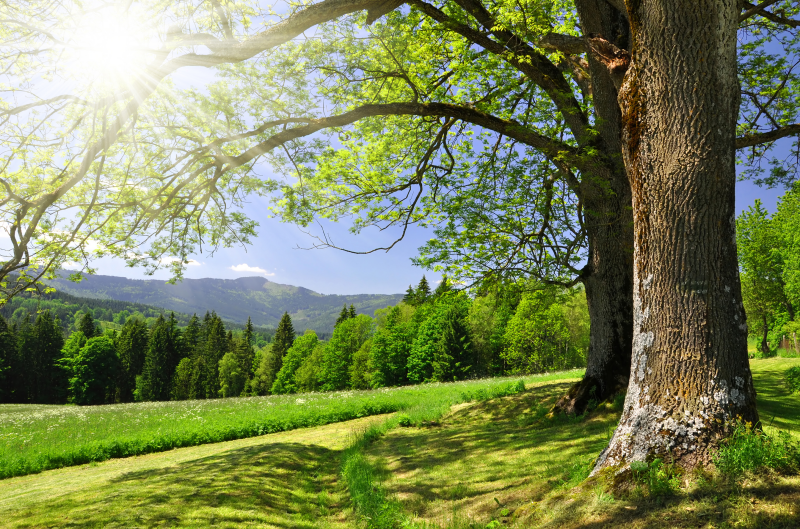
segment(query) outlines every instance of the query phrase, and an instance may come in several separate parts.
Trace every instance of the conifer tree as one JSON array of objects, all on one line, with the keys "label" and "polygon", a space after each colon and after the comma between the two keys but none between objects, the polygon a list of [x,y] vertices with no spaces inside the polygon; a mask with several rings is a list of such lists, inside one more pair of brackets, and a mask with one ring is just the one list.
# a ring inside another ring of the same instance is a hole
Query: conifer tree
[{"label": "conifer tree", "polygon": [[[295,339],[295,332],[293,328],[292,322],[288,312],[285,312],[278,325],[273,341],[271,351],[275,358],[275,374],[279,371],[282,366],[282,360],[286,353],[292,345]],[[344,312],[347,311],[345,306]]]},{"label": "conifer tree", "polygon": [[87,308],[82,317],[78,325],[78,330],[82,331],[87,340],[99,335],[100,335],[91,312]]},{"label": "conifer tree", "polygon": [[430,286],[424,274],[417,287],[415,292],[416,302],[417,305],[421,305],[427,301],[431,294]]},{"label": "conifer tree", "polygon": [[417,301],[416,303],[417,298],[416,293],[413,287],[410,284],[402,300],[405,303],[416,307]]},{"label": "conifer tree", "polygon": [[142,374],[146,355],[148,348],[149,333],[145,322],[138,318],[128,318],[115,341],[120,361],[120,367],[118,381],[118,401],[123,402],[132,402],[137,376]]},{"label": "conifer tree", "polygon": [[45,404],[60,403],[57,398],[63,394],[68,382],[58,364],[64,342],[63,336],[58,319],[53,317],[48,309],[38,315],[34,327],[36,342],[36,347],[30,351],[29,360],[32,364],[33,374],[33,402]]},{"label": "conifer tree", "polygon": [[350,318],[350,314],[345,303],[335,323],[335,327]]},{"label": "conifer tree", "polygon": [[142,374],[136,378],[136,384],[135,397],[137,401],[147,401],[168,400],[170,392],[170,381],[172,373],[167,370],[170,353],[170,336],[165,319],[161,314],[151,330]]},{"label": "conifer tree", "polygon": [[200,382],[197,395],[192,398],[217,398],[219,389],[219,363],[222,358],[228,351],[229,343],[227,333],[222,320],[216,313],[212,313],[207,322],[207,333],[200,361],[202,368],[200,372]]},{"label": "conifer tree", "polygon": [[253,363],[254,362],[255,352],[252,344],[253,340],[253,325],[250,317],[249,316],[240,340],[237,343],[235,348],[237,355],[237,360],[247,380],[251,379],[254,368]]},{"label": "conifer tree", "polygon": [[201,339],[201,334],[202,334],[200,321],[195,312],[183,332],[184,347],[185,346],[187,355],[193,356],[194,351]]},{"label": "conifer tree", "polygon": [[348,316],[350,318],[355,318],[356,316],[356,312],[355,308],[353,304],[351,304],[349,309]]}]

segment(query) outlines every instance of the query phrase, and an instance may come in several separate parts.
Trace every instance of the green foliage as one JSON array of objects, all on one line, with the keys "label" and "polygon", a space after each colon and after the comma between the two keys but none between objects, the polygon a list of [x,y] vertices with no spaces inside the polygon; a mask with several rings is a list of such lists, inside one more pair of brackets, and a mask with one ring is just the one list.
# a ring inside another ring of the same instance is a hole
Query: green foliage
[{"label": "green foliage", "polygon": [[[136,376],[142,374],[148,349],[149,333],[146,325],[142,319],[130,317],[124,323],[115,343],[120,361],[120,370],[117,384],[118,390],[117,398],[121,402],[131,402],[133,398],[133,393],[136,383]],[[74,335],[81,331],[76,331]]]},{"label": "green foliage", "polygon": [[714,463],[719,471],[726,475],[735,478],[745,474],[766,470],[770,470],[784,474],[797,473],[800,469],[800,445],[786,432],[780,432],[775,436],[771,436],[749,424],[738,423],[733,425],[732,433],[722,444],[714,459]]},{"label": "green foliage", "polygon": [[79,330],[89,339],[99,335],[98,329],[91,312],[87,311],[81,316],[79,321],[76,324],[76,329]]},{"label": "green foliage", "polygon": [[282,365],[279,366],[279,360],[272,351],[272,346],[268,346],[261,356],[259,365],[254,374],[251,384],[250,391],[253,396],[258,395],[263,396],[269,394],[274,384],[276,375],[282,367]]},{"label": "green foliage", "polygon": [[[563,293],[552,286],[526,293],[523,297],[513,317],[507,324],[505,339],[507,347],[502,354],[509,373],[535,373],[555,369],[566,369],[583,365],[585,360],[587,337],[581,335],[581,331],[588,332],[588,327],[578,317],[574,329],[570,329],[570,322],[563,306],[570,296],[579,295],[573,292]],[[576,344],[573,340],[576,335],[579,337]]]},{"label": "green foliage", "polygon": [[679,469],[674,465],[664,463],[662,460],[657,458],[650,462],[644,461],[633,461],[630,465],[634,481],[645,487],[648,494],[653,497],[666,496],[672,495],[679,490],[681,482]]},{"label": "green foliage", "polygon": [[321,386],[320,375],[320,369],[326,354],[326,345],[320,342],[315,347],[311,354],[303,362],[297,370],[295,374],[295,383],[299,392],[312,392],[320,390]]},{"label": "green foliage", "polygon": [[321,389],[325,391],[340,390],[349,387],[350,377],[350,368],[354,355],[371,336],[374,330],[373,319],[365,315],[359,315],[354,318],[349,318],[337,326],[330,341],[328,342],[320,370],[319,379],[322,385]]},{"label": "green foliage", "polygon": [[119,363],[113,342],[109,337],[102,336],[89,339],[72,362],[72,377],[69,382],[69,388],[72,402],[81,405],[103,404],[109,402],[113,397],[114,385],[119,367]]},{"label": "green foliage", "polygon": [[275,367],[275,373],[281,369],[283,358],[294,342],[295,336],[295,332],[293,327],[291,318],[286,311],[280,321],[276,330],[272,343],[272,348],[271,350],[276,362]]},{"label": "green foliage", "polygon": [[174,318],[167,320],[160,316],[151,330],[146,354],[140,378],[138,378],[135,393],[136,400],[141,401],[169,400],[172,389],[171,385],[173,375],[182,355],[182,348],[180,332],[177,328]]},{"label": "green foliage", "polygon": [[760,201],[756,200],[755,204],[742,213],[737,220],[737,247],[741,276],[743,301],[748,318],[750,333],[761,338],[760,349],[762,356],[771,356],[771,351],[768,342],[770,329],[775,326],[775,316],[788,302],[785,293],[785,286],[783,278],[783,269],[784,265],[780,231],[778,223],[769,218]]},{"label": "green foliage", "polygon": [[192,360],[189,358],[183,358],[179,363],[176,369],[173,381],[171,397],[172,400],[186,400],[190,398],[191,392],[191,381],[193,368],[194,368]]},{"label": "green foliage", "polygon": [[219,363],[220,395],[225,398],[240,396],[243,391],[247,377],[243,370],[236,353],[227,352],[222,358]]},{"label": "green foliage", "polygon": [[365,341],[359,349],[353,356],[352,363],[349,370],[350,379],[349,386],[353,389],[363,390],[373,387],[374,369],[371,352],[374,339],[370,338]]},{"label": "green foliage", "polygon": [[295,379],[295,375],[298,370],[306,359],[309,358],[319,343],[317,336],[313,331],[307,331],[304,335],[296,338],[284,357],[282,365],[275,378],[274,382],[271,387],[271,394],[279,394],[294,393],[298,391],[298,385]]},{"label": "green foliage", "polygon": [[414,313],[404,313],[402,306],[411,307],[405,304],[392,307],[384,321],[383,327],[376,332],[371,345],[370,354],[370,363],[374,368],[370,383],[372,387],[378,387],[403,385],[408,382],[407,369],[408,360],[414,340],[414,327],[409,316]]},{"label": "green foliage", "polygon": [[792,393],[800,393],[800,366],[796,366],[787,370],[784,375],[786,384]]}]

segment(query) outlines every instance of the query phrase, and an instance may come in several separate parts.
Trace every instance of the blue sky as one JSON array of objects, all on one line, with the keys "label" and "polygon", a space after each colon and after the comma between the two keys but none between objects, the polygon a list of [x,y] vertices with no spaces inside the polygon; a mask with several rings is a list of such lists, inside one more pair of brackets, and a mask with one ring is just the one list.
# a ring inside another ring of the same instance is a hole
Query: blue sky
[{"label": "blue sky", "polygon": [[[425,271],[412,265],[410,259],[416,255],[416,249],[432,236],[432,232],[416,227],[410,229],[405,239],[388,252],[378,252],[368,255],[353,255],[335,249],[305,250],[296,247],[310,247],[314,241],[295,226],[265,216],[266,203],[254,198],[247,208],[247,212],[260,223],[259,234],[250,247],[224,249],[214,255],[197,255],[196,260],[201,264],[188,267],[186,276],[192,278],[232,278],[261,275],[274,282],[305,287],[321,293],[332,294],[380,293],[387,294],[404,292],[409,284],[416,284],[424,272],[433,284],[441,278],[439,274]],[[375,230],[367,230],[355,237],[347,231],[347,225],[330,223],[324,226],[337,245],[355,250],[365,250],[390,243],[396,234],[379,233]],[[761,188],[749,182],[739,182],[737,186],[736,215],[760,197],[768,210],[774,211],[782,190]],[[126,268],[122,262],[105,259],[97,263],[98,273],[136,278],[147,278],[140,269]],[[248,271],[240,265],[262,269],[263,271]],[[168,273],[162,272],[153,277],[167,279]]]}]

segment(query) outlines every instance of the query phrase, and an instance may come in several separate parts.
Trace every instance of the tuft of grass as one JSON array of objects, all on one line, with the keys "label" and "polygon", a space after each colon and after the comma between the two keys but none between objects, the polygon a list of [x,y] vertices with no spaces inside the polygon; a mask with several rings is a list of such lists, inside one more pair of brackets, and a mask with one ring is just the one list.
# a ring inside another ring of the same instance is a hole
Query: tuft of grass
[{"label": "tuft of grass", "polygon": [[714,464],[721,473],[730,477],[736,478],[745,474],[765,470],[771,470],[781,474],[792,474],[800,470],[800,447],[787,432],[781,431],[774,435],[770,435],[748,424],[739,423],[734,426],[732,435],[724,441],[717,455],[714,460]]},{"label": "tuft of grass", "polygon": [[0,408],[0,479],[39,472],[45,470],[169,450],[177,448],[220,442],[345,421],[358,418],[413,409],[417,415],[408,415],[414,425],[426,419],[419,413],[439,415],[453,403],[490,398],[525,386],[522,381],[505,378],[497,378],[372,390],[191,401],[138,403],[101,406],[41,406],[11,405]]},{"label": "tuft of grass", "polygon": [[788,387],[792,393],[800,393],[800,366],[794,366],[786,371],[784,376],[786,383]]},{"label": "tuft of grass", "polygon": [[635,461],[630,464],[634,482],[645,488],[645,495],[651,497],[660,497],[671,496],[675,494],[680,490],[681,480],[681,474],[678,468],[674,465],[666,463],[657,458],[650,462],[642,461]]}]

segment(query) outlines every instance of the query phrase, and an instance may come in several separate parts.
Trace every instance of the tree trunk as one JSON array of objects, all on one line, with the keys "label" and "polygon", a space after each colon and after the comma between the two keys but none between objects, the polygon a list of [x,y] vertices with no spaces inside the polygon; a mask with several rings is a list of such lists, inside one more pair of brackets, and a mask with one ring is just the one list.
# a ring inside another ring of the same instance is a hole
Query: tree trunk
[{"label": "tree trunk", "polygon": [[623,151],[633,194],[634,236],[634,327],[631,375],[622,417],[608,447],[601,453],[594,471],[664,456],[687,468],[710,462],[717,443],[732,420],[758,421],[754,391],[747,355],[745,315],[742,302],[735,240],[734,190],[735,131],[739,97],[736,64],[737,1],[733,0],[627,0],[632,39],[632,63],[626,74],[619,97],[623,115]]},{"label": "tree trunk", "polygon": [[762,328],[762,338],[760,346],[760,350],[765,357],[768,357],[770,353],[768,342],[768,336],[769,328],[766,314],[761,318],[763,319]]},{"label": "tree trunk", "polygon": [[[580,414],[585,410],[590,399],[600,403],[623,391],[628,385],[633,334],[633,222],[630,185],[621,158],[621,114],[617,98],[617,90],[607,67],[592,56],[588,55],[592,84],[594,108],[599,135],[598,146],[613,166],[599,170],[597,175],[583,175],[583,190],[586,228],[589,242],[589,260],[580,279],[585,287],[590,319],[590,345],[587,355],[587,367],[585,377],[559,400],[553,411]],[[625,16],[603,0],[578,0],[576,3],[584,35],[600,35],[622,49],[629,48],[629,29]]]}]

